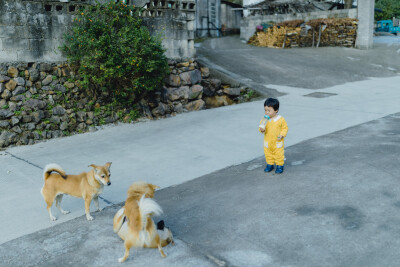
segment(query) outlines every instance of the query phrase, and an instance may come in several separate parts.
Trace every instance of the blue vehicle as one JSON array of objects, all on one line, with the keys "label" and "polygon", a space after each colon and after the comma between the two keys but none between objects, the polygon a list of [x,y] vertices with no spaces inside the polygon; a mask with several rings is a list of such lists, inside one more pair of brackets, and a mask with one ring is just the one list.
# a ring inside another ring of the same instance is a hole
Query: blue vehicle
[{"label": "blue vehicle", "polygon": [[400,26],[394,26],[392,20],[381,20],[376,22],[377,26],[375,30],[377,31],[375,32],[386,32],[398,35],[400,35]]}]

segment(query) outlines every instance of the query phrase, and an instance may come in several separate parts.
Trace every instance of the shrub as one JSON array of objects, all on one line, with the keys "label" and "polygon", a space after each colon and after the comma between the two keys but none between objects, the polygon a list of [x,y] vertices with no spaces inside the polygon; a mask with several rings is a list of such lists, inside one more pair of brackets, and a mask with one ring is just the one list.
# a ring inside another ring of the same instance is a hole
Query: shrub
[{"label": "shrub", "polygon": [[148,29],[144,27],[139,16],[140,8],[112,1],[104,4],[97,3],[80,10],[74,21],[70,32],[65,35],[65,42],[61,49],[66,55],[72,66],[76,67],[77,71],[81,78],[82,87],[90,90],[96,97],[104,93],[113,96],[111,100],[134,102],[145,90],[150,91],[160,88],[164,78],[169,71],[167,59],[164,54],[165,51],[162,46],[160,38],[151,36]]},{"label": "shrub", "polygon": [[393,18],[394,17],[399,18],[400,16],[400,2],[397,0],[376,0],[375,3],[375,8],[379,10],[380,11],[375,11],[375,20],[389,20]]}]

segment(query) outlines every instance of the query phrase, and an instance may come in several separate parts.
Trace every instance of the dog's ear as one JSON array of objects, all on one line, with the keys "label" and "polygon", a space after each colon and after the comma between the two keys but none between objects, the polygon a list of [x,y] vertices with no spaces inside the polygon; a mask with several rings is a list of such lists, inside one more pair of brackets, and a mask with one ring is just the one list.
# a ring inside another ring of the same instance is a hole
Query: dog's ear
[{"label": "dog's ear", "polygon": [[93,164],[91,164],[87,167],[93,167],[93,168],[97,173],[98,170],[97,166]]},{"label": "dog's ear", "polygon": [[110,168],[112,163],[113,162],[108,162],[104,165],[108,168]]}]

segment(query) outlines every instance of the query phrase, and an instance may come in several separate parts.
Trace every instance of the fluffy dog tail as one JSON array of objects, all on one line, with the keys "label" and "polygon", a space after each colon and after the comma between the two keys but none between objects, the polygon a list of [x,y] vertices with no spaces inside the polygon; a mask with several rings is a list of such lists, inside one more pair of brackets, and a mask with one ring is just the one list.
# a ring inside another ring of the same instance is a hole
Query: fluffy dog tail
[{"label": "fluffy dog tail", "polygon": [[62,167],[57,164],[53,163],[45,166],[43,176],[44,174],[44,180],[46,180],[50,175],[52,171],[59,173],[65,180],[67,177],[67,176],[65,172],[62,168]]},{"label": "fluffy dog tail", "polygon": [[146,231],[148,222],[149,223],[154,223],[151,219],[152,216],[158,216],[162,214],[163,213],[162,209],[154,200],[150,198],[146,198],[144,194],[140,200],[138,204],[139,205],[139,209],[142,222],[142,227],[139,234],[140,238],[141,241],[147,245],[150,245],[151,239],[150,233]]}]

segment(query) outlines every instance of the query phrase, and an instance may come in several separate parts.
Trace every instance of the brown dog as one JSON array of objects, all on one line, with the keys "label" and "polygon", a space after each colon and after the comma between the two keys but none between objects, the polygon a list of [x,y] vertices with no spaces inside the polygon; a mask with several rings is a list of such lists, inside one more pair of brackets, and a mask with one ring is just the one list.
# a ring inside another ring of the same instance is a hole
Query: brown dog
[{"label": "brown dog", "polygon": [[62,200],[63,194],[67,194],[76,197],[85,199],[85,211],[87,220],[93,220],[93,218],[90,214],[90,204],[92,199],[93,199],[98,211],[100,210],[99,206],[98,197],[102,192],[105,185],[111,185],[110,178],[110,167],[112,163],[108,162],[103,166],[99,166],[92,164],[88,166],[94,168],[88,172],[84,172],[78,175],[67,175],[63,169],[58,164],[48,164],[44,170],[44,184],[41,190],[41,193],[47,205],[47,209],[51,220],[56,220],[56,217],[51,214],[51,207],[55,198],[56,202],[56,206],[62,214],[66,214],[70,212],[63,210],[60,206]]},{"label": "brown dog", "polygon": [[129,255],[129,251],[131,247],[158,248],[162,257],[166,256],[162,248],[168,244],[173,242],[173,237],[171,232],[168,228],[164,227],[163,221],[159,222],[157,229],[151,217],[162,214],[162,209],[153,199],[155,189],[160,187],[143,182],[136,182],[130,186],[125,204],[115,215],[113,225],[114,232],[118,234],[124,241],[125,249],[125,253],[123,257],[119,259],[119,262],[124,262]]}]

